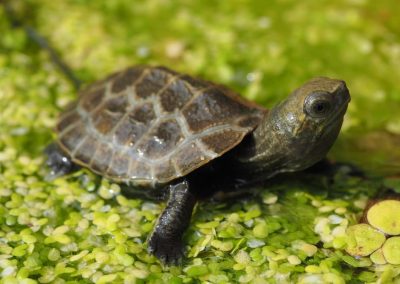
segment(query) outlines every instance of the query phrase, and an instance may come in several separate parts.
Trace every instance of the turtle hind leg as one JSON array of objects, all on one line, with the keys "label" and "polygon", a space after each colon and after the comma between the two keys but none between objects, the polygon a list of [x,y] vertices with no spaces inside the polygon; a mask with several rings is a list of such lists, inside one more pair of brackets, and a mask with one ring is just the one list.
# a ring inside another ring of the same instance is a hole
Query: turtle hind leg
[{"label": "turtle hind leg", "polygon": [[65,154],[56,143],[52,143],[45,148],[44,152],[47,156],[47,160],[46,164],[50,169],[50,173],[46,177],[47,180],[52,180],[60,176],[66,175],[79,169],[79,166],[73,163],[68,155]]},{"label": "turtle hind leg", "polygon": [[189,184],[187,180],[184,180],[180,182],[169,186],[169,196],[166,207],[160,216],[148,241],[148,248],[149,252],[157,257],[164,265],[175,265],[179,264],[184,254],[184,245],[182,239],[184,233],[189,224],[193,209],[196,203],[196,198],[189,190]]}]

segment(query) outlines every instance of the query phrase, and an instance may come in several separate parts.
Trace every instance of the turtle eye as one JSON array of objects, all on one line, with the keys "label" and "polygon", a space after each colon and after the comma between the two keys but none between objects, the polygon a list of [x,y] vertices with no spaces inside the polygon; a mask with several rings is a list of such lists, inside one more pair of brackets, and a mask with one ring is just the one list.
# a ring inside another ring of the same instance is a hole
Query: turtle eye
[{"label": "turtle eye", "polygon": [[312,104],[312,113],[317,115],[321,115],[329,111],[330,109],[330,103],[329,101],[325,101],[321,100],[322,101],[317,101]]},{"label": "turtle eye", "polygon": [[330,113],[333,107],[332,106],[332,100],[331,96],[328,95],[330,94],[322,93],[314,93],[306,98],[304,109],[306,114],[310,115],[311,117],[320,118],[324,117]]}]

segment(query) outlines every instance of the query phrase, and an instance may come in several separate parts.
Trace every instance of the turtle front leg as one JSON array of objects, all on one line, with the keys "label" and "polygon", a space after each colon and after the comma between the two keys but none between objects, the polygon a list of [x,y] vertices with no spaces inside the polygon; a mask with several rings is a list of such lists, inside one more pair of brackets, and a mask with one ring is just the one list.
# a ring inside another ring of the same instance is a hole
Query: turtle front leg
[{"label": "turtle front leg", "polygon": [[169,186],[169,195],[166,207],[160,216],[150,237],[148,243],[148,248],[149,252],[157,257],[163,264],[170,265],[175,265],[179,263],[184,253],[184,245],[182,239],[183,234],[189,225],[193,209],[196,203],[196,198],[189,190],[189,183],[186,179],[180,182]]},{"label": "turtle front leg", "polygon": [[56,143],[52,143],[45,148],[44,152],[47,156],[47,160],[46,164],[50,169],[50,173],[46,177],[46,179],[51,180],[56,178],[67,174],[77,170],[80,167],[71,161],[70,157],[65,154],[59,147]]}]

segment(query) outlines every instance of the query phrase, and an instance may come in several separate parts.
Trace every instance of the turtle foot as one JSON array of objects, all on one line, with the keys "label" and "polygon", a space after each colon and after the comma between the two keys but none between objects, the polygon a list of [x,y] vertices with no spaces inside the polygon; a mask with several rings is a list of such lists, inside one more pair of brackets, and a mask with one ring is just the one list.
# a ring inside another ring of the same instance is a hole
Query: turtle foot
[{"label": "turtle foot", "polygon": [[44,152],[48,157],[46,163],[50,169],[50,173],[46,176],[46,180],[52,180],[60,176],[62,176],[72,172],[78,169],[78,166],[73,163],[68,156],[64,154],[58,146],[54,143],[47,146]]},{"label": "turtle foot", "polygon": [[148,251],[160,260],[161,263],[168,266],[173,265],[180,265],[182,261],[184,254],[184,246],[181,240],[172,239],[168,239],[157,234],[153,234],[150,238],[148,242]]}]

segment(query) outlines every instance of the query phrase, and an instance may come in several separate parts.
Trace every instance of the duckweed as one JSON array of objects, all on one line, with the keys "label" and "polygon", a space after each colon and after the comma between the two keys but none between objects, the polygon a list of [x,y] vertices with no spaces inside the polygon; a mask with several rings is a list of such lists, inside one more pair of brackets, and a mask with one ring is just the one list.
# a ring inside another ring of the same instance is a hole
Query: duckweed
[{"label": "duckweed", "polygon": [[[355,258],[345,253],[346,241],[344,236],[348,226],[356,224],[368,199],[384,186],[400,191],[400,183],[397,177],[364,179],[349,176],[344,167],[331,179],[318,175],[307,174],[278,179],[240,199],[214,203],[200,203],[185,237],[188,256],[179,267],[162,267],[155,258],[147,253],[146,241],[164,204],[125,196],[123,187],[100,178],[85,170],[51,181],[47,179],[48,171],[44,165],[43,148],[55,137],[52,131],[58,114],[76,95],[71,85],[54,66],[46,53],[29,40],[23,30],[9,24],[4,9],[0,7],[0,171],[0,283],[233,283],[349,283],[372,282],[389,283],[400,279],[400,266],[383,261],[384,253],[377,249],[370,257]],[[352,94],[352,101],[344,123],[342,134],[331,155],[336,159],[355,162],[374,172],[374,176],[398,172],[400,156],[398,144],[400,124],[398,79],[399,75],[399,21],[394,0],[376,2],[372,1],[271,1],[267,4],[255,1],[202,1],[187,3],[153,0],[135,4],[127,0],[103,1],[84,1],[14,0],[13,5],[18,17],[45,35],[82,80],[88,82],[127,65],[140,63],[168,65],[176,69],[229,85],[244,96],[268,107],[272,106],[309,77],[323,75],[346,79]]]}]

